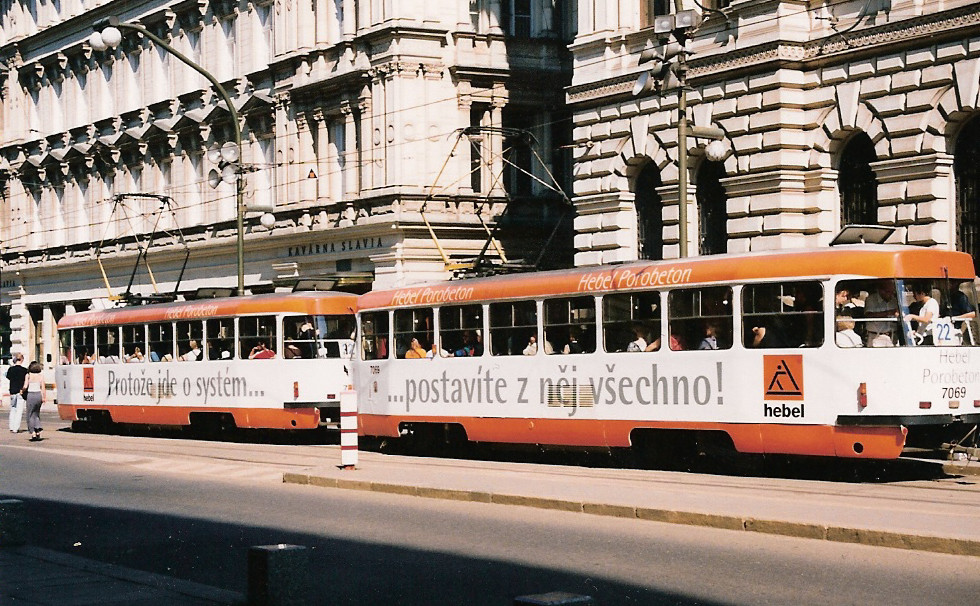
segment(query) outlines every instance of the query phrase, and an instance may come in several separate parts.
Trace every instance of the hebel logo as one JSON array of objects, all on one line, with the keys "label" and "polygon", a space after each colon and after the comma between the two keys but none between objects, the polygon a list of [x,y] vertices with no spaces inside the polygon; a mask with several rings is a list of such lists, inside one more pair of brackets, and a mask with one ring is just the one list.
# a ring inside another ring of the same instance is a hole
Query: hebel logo
[{"label": "hebel logo", "polygon": [[764,360],[764,400],[804,400],[803,384],[803,355],[765,355]]},{"label": "hebel logo", "polygon": [[95,389],[94,384],[94,368],[90,367],[84,367],[83,370],[83,393],[94,393]]}]

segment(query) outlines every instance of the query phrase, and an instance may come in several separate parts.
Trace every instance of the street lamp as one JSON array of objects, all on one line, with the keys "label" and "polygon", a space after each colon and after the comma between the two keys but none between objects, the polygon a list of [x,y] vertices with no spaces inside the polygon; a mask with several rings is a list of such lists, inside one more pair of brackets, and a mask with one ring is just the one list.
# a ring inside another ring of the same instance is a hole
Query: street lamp
[{"label": "street lamp", "polygon": [[[225,103],[231,116],[234,139],[233,148],[237,163],[242,156],[242,134],[237,111],[225,88],[213,75],[144,27],[136,24],[121,23],[117,17],[111,16],[105,21],[95,25],[96,30],[88,39],[88,43],[94,50],[103,51],[109,48],[115,48],[121,43],[122,35],[121,30],[129,30],[137,32],[148,38],[207,79]],[[241,165],[237,164],[234,179],[236,186],[237,244],[237,293],[240,297],[245,294],[244,283],[244,183],[241,176]]]},{"label": "street lamp", "polygon": [[[639,60],[640,64],[648,63],[648,70],[641,73],[633,90],[633,95],[637,96],[653,89],[655,83],[659,81],[664,89],[678,87],[678,187],[679,257],[683,258],[687,256],[688,240],[687,227],[687,188],[688,184],[687,165],[687,136],[688,132],[687,115],[687,66],[686,62],[687,56],[686,43],[692,31],[700,25],[701,15],[693,10],[681,10],[672,14],[659,16],[654,19],[654,32],[661,40],[663,50],[652,48],[642,51]],[[675,42],[668,43],[670,36],[674,36]]]}]

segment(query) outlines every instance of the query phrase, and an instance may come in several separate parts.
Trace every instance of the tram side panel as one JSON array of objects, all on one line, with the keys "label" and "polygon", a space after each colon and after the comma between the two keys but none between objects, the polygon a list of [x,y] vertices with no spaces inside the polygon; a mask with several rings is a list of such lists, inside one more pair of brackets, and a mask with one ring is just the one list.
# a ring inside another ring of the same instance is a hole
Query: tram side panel
[{"label": "tram side panel", "polygon": [[106,411],[114,422],[182,426],[190,424],[192,413],[227,413],[234,418],[236,426],[245,428],[312,429],[328,421],[339,421],[339,396],[350,382],[350,362],[338,359],[290,360],[275,359],[271,360],[233,360],[186,362],[76,365],[64,365],[57,368],[59,415],[66,420],[84,420],[94,411]]},{"label": "tram side panel", "polygon": [[357,365],[362,434],[397,436],[400,422],[456,423],[464,427],[468,439],[475,441],[613,447],[629,447],[632,430],[647,428],[723,431],[729,435],[738,451],[851,457],[892,458],[902,453],[906,424],[940,423],[958,413],[959,401],[945,396],[956,393],[964,406],[980,397],[980,375],[970,360],[976,352],[938,348],[841,349],[830,343],[819,349],[637,352],[610,354],[510,356],[361,361]]}]

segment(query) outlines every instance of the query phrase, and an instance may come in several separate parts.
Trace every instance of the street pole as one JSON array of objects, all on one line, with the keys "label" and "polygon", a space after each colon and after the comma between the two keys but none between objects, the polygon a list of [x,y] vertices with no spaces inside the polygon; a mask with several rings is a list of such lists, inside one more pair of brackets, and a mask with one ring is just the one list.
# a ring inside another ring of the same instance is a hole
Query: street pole
[{"label": "street pole", "polygon": [[242,150],[242,136],[238,113],[231,99],[223,85],[209,72],[174,48],[165,41],[142,26],[133,24],[120,22],[118,17],[112,16],[108,18],[108,26],[123,30],[135,31],[145,36],[207,79],[225,103],[231,116],[233,130],[234,142],[238,151],[239,163],[236,180],[237,248],[237,296],[245,295],[244,279],[244,185],[241,174]]},{"label": "street pole", "polygon": [[679,233],[679,258],[685,258],[688,253],[687,213],[688,161],[687,133],[686,62],[685,53],[683,52],[678,56],[677,73],[680,84],[679,88],[678,111],[678,187],[679,207],[678,211]]}]

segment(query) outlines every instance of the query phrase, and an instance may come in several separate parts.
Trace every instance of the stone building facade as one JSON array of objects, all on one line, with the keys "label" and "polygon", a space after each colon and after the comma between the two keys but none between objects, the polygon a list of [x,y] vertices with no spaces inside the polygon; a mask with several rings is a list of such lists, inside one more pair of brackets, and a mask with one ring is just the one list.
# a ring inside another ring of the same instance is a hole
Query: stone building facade
[{"label": "stone building facade", "polygon": [[[961,1],[882,0],[818,1],[737,0],[701,3],[684,0],[679,7],[703,13],[703,20],[687,42],[688,120],[692,125],[722,129],[728,152],[723,160],[708,160],[702,140],[690,140],[687,226],[690,255],[826,245],[843,224],[874,223],[898,228],[890,241],[963,250],[980,256],[980,138],[980,3]],[[655,15],[678,9],[673,1],[586,0],[580,3],[578,34],[573,43],[574,77],[567,98],[574,119],[575,264],[677,257],[680,228],[678,196],[678,89],[633,96],[632,90],[645,66],[638,62],[642,49],[661,46],[653,28]]]},{"label": "stone building facade", "polygon": [[[200,287],[235,287],[237,279],[237,199],[235,182],[208,181],[214,164],[207,151],[234,139],[230,110],[207,80],[153,40],[123,27],[119,46],[100,51],[89,41],[94,28],[110,16],[145,28],[220,81],[234,104],[241,128],[246,207],[274,206],[272,229],[261,226],[259,213],[245,213],[244,282],[251,293],[289,287],[298,279],[317,279],[361,289],[448,278],[454,263],[474,258],[485,248],[499,259],[530,256],[562,215],[561,197],[541,184],[562,177],[571,129],[563,102],[571,65],[567,47],[574,34],[574,6],[561,0],[179,0],[148,2],[92,0],[0,0],[0,92],[3,102],[0,141],[0,253],[2,260],[0,303],[10,340],[5,347],[51,364],[57,351],[55,325],[63,313],[113,304],[107,295],[123,292],[136,268],[133,292],[193,292]],[[137,256],[150,233],[156,238],[148,257],[154,284]],[[486,245],[488,229],[497,223],[499,248]],[[182,270],[185,247],[191,255]]]}]

